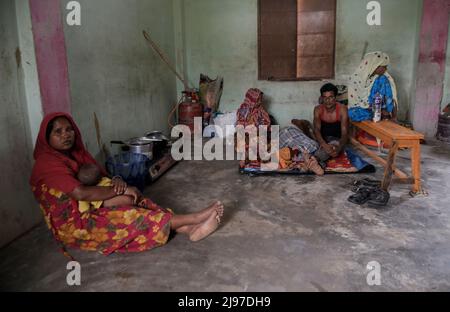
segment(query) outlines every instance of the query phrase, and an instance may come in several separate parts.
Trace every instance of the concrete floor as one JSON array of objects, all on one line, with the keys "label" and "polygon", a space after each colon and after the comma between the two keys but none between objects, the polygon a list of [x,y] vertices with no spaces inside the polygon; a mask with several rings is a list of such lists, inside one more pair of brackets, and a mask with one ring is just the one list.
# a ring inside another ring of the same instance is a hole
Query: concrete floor
[{"label": "concrete floor", "polygon": [[[448,204],[450,196],[450,147],[433,142],[423,148],[423,187],[430,193],[428,198],[410,198],[408,186],[395,184],[392,189],[390,205],[386,209],[378,210],[357,206],[345,201],[350,194],[348,185],[352,180],[368,176],[382,178],[380,167],[375,175],[332,175],[324,177],[306,176],[250,177],[238,173],[236,162],[184,162],[179,164],[147,190],[146,194],[162,205],[170,207],[179,213],[196,210],[214,199],[222,199],[226,208],[226,220],[218,232],[204,241],[192,244],[185,236],[177,235],[164,247],[138,254],[114,255],[107,257],[94,253],[76,251],[72,252],[81,265],[82,284],[78,287],[70,287],[66,285],[67,260],[58,250],[45,225],[41,225],[0,251],[0,290],[26,291],[293,291],[450,291],[450,212]],[[369,286],[366,281],[367,263],[377,261],[381,266],[381,286]],[[400,168],[408,168],[408,153],[402,151],[399,160]]]}]

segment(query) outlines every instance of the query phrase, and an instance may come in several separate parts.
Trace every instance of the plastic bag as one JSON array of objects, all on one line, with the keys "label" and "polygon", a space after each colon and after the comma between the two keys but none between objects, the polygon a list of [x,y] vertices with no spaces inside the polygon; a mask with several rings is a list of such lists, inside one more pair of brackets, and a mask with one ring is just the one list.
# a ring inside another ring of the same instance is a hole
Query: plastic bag
[{"label": "plastic bag", "polygon": [[218,77],[214,80],[203,74],[201,74],[200,77],[199,89],[200,101],[203,106],[203,122],[205,127],[210,124],[213,115],[218,109],[223,90],[223,86],[224,82],[222,77]]},{"label": "plastic bag", "polygon": [[220,127],[222,130],[222,134],[219,133],[215,134],[219,137],[224,138],[231,136],[233,136],[235,132],[235,128],[233,127],[228,127],[231,129],[227,129],[227,126],[235,126],[236,124],[237,118],[236,111],[231,112],[217,115],[214,119],[214,125]]}]

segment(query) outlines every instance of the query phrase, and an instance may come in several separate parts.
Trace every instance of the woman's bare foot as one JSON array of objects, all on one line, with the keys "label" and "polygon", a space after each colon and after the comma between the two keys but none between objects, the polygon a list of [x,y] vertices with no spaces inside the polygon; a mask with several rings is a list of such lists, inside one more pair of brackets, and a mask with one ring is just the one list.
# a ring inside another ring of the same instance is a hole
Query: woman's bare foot
[{"label": "woman's bare foot", "polygon": [[180,233],[189,235],[200,225],[186,225],[174,230],[178,233]]},{"label": "woman's bare foot", "polygon": [[198,212],[194,213],[197,222],[194,224],[199,224],[205,221],[206,220],[214,213],[218,216],[222,218],[224,210],[223,204],[219,201],[217,201],[212,204],[206,208]]},{"label": "woman's bare foot", "polygon": [[221,218],[223,216],[224,212],[224,206],[222,202],[218,201],[216,206],[216,210],[219,218]]},{"label": "woman's bare foot", "polygon": [[310,168],[316,175],[322,176],[324,175],[324,171],[315,157],[311,157]]},{"label": "woman's bare foot", "polygon": [[205,238],[211,234],[215,231],[216,231],[220,223],[220,218],[217,212],[214,212],[201,224],[195,227],[190,234],[189,237],[191,241],[196,242],[201,240]]},{"label": "woman's bare foot", "polygon": [[317,175],[322,176],[324,175],[324,171],[322,167],[320,165],[315,157],[310,155],[309,153],[304,153],[304,156],[305,164],[308,169],[309,170],[313,172]]}]

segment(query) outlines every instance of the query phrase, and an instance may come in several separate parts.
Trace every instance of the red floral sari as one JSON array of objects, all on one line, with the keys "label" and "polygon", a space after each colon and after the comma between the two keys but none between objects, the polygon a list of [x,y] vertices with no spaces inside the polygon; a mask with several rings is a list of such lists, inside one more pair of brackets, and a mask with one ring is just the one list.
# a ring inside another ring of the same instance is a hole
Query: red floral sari
[{"label": "red floral sari", "polygon": [[[147,199],[148,210],[129,206],[109,208],[101,208],[83,213],[78,211],[78,202],[67,195],[81,184],[75,177],[81,165],[91,163],[98,165],[90,154],[85,149],[79,130],[71,117],[64,113],[54,113],[45,117],[41,125],[34,153],[35,163],[30,181],[34,195],[39,203],[47,224],[56,239],[65,246],[85,250],[98,251],[106,255],[116,252],[138,252],[151,249],[166,244],[170,231],[170,222],[172,213],[163,209]],[[71,122],[75,132],[76,140],[71,154],[71,158],[53,149],[48,143],[46,137],[46,130],[49,122],[58,117],[65,117]],[[100,170],[106,175],[104,169]]]}]

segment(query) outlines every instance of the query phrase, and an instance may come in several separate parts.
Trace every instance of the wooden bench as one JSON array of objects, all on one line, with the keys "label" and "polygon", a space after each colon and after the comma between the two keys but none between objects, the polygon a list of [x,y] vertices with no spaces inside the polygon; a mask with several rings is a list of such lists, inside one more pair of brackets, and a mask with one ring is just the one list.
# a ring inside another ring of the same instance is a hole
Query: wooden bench
[{"label": "wooden bench", "polygon": [[[351,138],[352,144],[377,161],[385,167],[384,177],[382,183],[382,188],[388,190],[392,180],[393,173],[399,178],[401,182],[413,183],[411,195],[417,195],[424,194],[421,185],[421,165],[420,158],[421,150],[420,141],[424,139],[424,135],[418,132],[406,128],[388,120],[385,120],[377,123],[372,121],[352,122],[352,125],[383,141],[386,144],[390,146],[389,154],[386,160],[381,157],[358,142],[355,138]],[[395,167],[395,158],[399,148],[407,148],[411,149],[411,157],[412,179],[408,177],[405,173]]]}]

